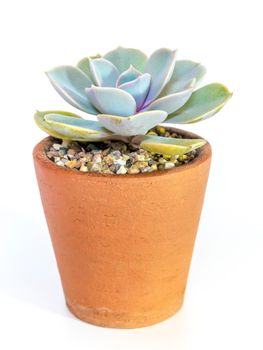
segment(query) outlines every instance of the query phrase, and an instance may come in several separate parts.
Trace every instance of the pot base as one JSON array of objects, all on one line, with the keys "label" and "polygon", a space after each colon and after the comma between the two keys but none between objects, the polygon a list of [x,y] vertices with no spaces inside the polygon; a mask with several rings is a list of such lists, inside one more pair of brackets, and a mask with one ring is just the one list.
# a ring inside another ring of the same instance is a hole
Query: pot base
[{"label": "pot base", "polygon": [[183,304],[183,299],[178,302],[172,310],[163,310],[159,313],[153,312],[132,314],[123,312],[115,312],[107,308],[98,308],[96,309],[72,303],[67,300],[66,304],[70,312],[75,316],[82,321],[98,326],[103,327],[126,329],[140,328],[156,324],[167,319],[171,317],[178,312],[181,308]]}]

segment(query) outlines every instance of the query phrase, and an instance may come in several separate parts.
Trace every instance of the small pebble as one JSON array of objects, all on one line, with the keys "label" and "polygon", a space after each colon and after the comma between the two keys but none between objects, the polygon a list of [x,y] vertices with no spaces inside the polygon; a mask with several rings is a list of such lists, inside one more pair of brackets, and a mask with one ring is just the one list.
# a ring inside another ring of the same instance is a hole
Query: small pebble
[{"label": "small pebble", "polygon": [[115,159],[114,158],[111,154],[108,154],[104,159],[105,163],[109,165],[113,164]]},{"label": "small pebble", "polygon": [[166,163],[167,162],[166,159],[165,159],[161,157],[159,159],[159,163],[162,164]]},{"label": "small pebble", "polygon": [[133,165],[136,167],[139,169],[140,169],[144,168],[148,166],[148,162],[138,161]]},{"label": "small pebble", "polygon": [[61,161],[59,161],[55,163],[59,166],[64,166],[64,163]]},{"label": "small pebble", "polygon": [[67,152],[67,150],[66,149],[61,147],[62,148],[60,148],[58,153],[60,157],[63,157]]},{"label": "small pebble", "polygon": [[79,162],[82,163],[82,164],[87,162],[87,160],[88,162],[87,157],[81,157],[83,158],[79,158]]},{"label": "small pebble", "polygon": [[128,169],[128,173],[131,174],[136,174],[140,173],[140,170],[136,167],[134,165],[132,166]]},{"label": "small pebble", "polygon": [[158,132],[158,133],[162,135],[165,134],[166,130],[165,128],[161,126],[157,126],[156,129]]},{"label": "small pebble", "polygon": [[145,173],[152,172],[152,168],[150,166],[146,166],[148,167],[142,168],[140,169],[141,173]]},{"label": "small pebble", "polygon": [[114,161],[114,164],[118,165],[123,166],[126,164],[126,160],[122,159],[118,159]]},{"label": "small pebble", "polygon": [[67,167],[73,169],[77,164],[77,160],[74,159],[74,160],[67,161],[65,164]]},{"label": "small pebble", "polygon": [[114,150],[116,151],[111,152],[112,157],[116,158],[114,159],[119,159],[121,156],[121,152],[118,150]]},{"label": "small pebble", "polygon": [[113,171],[111,172],[116,173],[118,168],[118,166],[117,166],[113,164],[109,166],[110,171]]},{"label": "small pebble", "polygon": [[178,158],[177,160],[178,156],[172,156],[170,159],[171,162],[176,163],[178,162]]},{"label": "small pebble", "polygon": [[170,169],[175,167],[175,164],[172,162],[166,162],[164,165],[164,169]]},{"label": "small pebble", "polygon": [[88,172],[88,168],[89,167],[82,165],[79,170],[83,172]]},{"label": "small pebble", "polygon": [[93,156],[92,161],[94,164],[99,163],[101,163],[102,160],[101,155],[100,153],[97,153]]},{"label": "small pebble", "polygon": [[122,158],[124,158],[122,159],[126,161],[130,159],[130,156],[125,154],[123,154]]},{"label": "small pebble", "polygon": [[154,171],[158,170],[156,162],[155,164],[152,164],[151,167],[152,171]]},{"label": "small pebble", "polygon": [[127,169],[122,165],[117,171],[116,173],[119,174],[126,174],[127,173]]},{"label": "small pebble", "polygon": [[67,154],[67,155],[72,156],[74,156],[76,153],[77,152],[73,149],[68,149]]},{"label": "small pebble", "polygon": [[52,158],[53,156],[53,158],[58,156],[59,155],[57,151],[51,151],[53,150],[47,152],[47,154],[48,158]]},{"label": "small pebble", "polygon": [[56,151],[60,150],[61,147],[62,149],[62,145],[57,143],[55,143],[54,142],[53,147]]},{"label": "small pebble", "polygon": [[145,155],[143,154],[137,154],[135,158],[137,161],[144,161],[145,159]]},{"label": "small pebble", "polygon": [[96,163],[92,165],[90,170],[93,172],[100,172],[102,168],[101,163]]},{"label": "small pebble", "polygon": [[180,155],[178,158],[178,160],[183,161],[187,159],[188,158],[187,155]]}]

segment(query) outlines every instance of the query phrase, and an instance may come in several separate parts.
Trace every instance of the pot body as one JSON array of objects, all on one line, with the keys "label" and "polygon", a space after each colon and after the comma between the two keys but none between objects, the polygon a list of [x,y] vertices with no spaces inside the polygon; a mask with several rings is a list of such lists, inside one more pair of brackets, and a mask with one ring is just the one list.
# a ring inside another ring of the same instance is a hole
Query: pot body
[{"label": "pot body", "polygon": [[[120,328],[131,328],[147,326],[158,322],[174,314],[182,305],[185,288],[208,176],[211,156],[210,144],[205,145],[196,159],[190,163],[171,170],[161,171],[149,174],[127,175],[104,175],[85,173],[58,167],[46,157],[44,150],[51,141],[48,137],[34,148],[34,160],[37,178],[44,210],[62,282],[66,303],[73,314],[82,320],[96,325]],[[186,133],[187,137],[197,137],[197,135]]]}]

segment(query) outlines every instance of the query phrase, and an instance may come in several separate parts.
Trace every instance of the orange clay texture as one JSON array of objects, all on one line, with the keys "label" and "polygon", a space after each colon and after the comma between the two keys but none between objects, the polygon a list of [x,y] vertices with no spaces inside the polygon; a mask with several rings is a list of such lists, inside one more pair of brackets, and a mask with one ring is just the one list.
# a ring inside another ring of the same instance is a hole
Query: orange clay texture
[{"label": "orange clay texture", "polygon": [[61,278],[67,306],[75,316],[84,321],[101,326],[119,328],[132,328],[148,326],[163,320],[177,312],[183,303],[183,298],[209,171],[211,156],[211,149],[208,143],[201,149],[197,158],[190,163],[174,169],[145,174],[131,175],[104,175],[79,172],[57,166],[47,158],[44,150],[51,141],[48,137],[36,146],[33,153],[37,178],[45,214]]}]

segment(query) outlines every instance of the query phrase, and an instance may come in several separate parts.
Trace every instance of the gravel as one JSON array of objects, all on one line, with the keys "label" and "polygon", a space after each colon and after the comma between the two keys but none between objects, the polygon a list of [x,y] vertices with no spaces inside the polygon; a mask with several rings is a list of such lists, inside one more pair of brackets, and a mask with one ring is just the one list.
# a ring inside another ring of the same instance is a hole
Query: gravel
[{"label": "gravel", "polygon": [[[181,156],[171,156],[167,155],[153,154],[142,149],[137,149],[120,141],[109,141],[94,143],[63,142],[54,138],[54,141],[46,151],[47,157],[57,165],[61,167],[72,169],[83,172],[89,172],[107,174],[114,174],[118,175],[131,174],[148,173],[156,171],[162,171],[174,168],[190,162],[196,157],[197,151],[195,150]],[[151,130],[148,134],[157,135],[167,137],[182,138],[182,136],[159,126]]]}]

